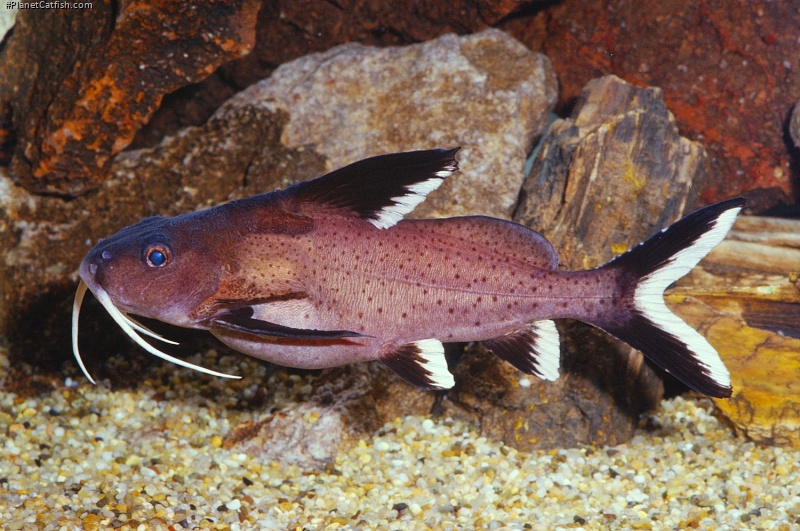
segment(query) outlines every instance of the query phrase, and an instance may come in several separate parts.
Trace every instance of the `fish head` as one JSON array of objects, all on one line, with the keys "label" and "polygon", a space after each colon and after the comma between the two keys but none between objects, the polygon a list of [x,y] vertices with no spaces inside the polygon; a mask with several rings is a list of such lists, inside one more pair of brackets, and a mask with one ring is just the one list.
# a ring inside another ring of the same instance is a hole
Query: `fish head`
[{"label": "fish head", "polygon": [[190,314],[202,301],[214,293],[219,282],[220,267],[216,264],[214,249],[205,244],[209,237],[179,218],[150,217],[123,229],[112,236],[102,240],[87,254],[80,267],[80,277],[89,289],[105,307],[109,303],[122,312],[134,314],[181,326],[191,326]]},{"label": "fish head", "polygon": [[182,326],[191,326],[190,313],[200,302],[215,292],[218,282],[214,251],[208,253],[208,243],[214,241],[214,232],[197,230],[203,223],[192,223],[194,216],[190,214],[176,218],[150,217],[123,229],[114,235],[99,242],[85,257],[79,269],[81,279],[74,299],[72,319],[72,334],[73,352],[82,371],[91,382],[95,383],[82,360],[78,344],[78,334],[80,310],[86,291],[91,291],[124,333],[148,352],[172,363],[212,375],[231,378],[237,377],[208,369],[171,356],[145,341],[140,333],[170,344],[177,344],[142,325],[127,314],[131,313]]}]

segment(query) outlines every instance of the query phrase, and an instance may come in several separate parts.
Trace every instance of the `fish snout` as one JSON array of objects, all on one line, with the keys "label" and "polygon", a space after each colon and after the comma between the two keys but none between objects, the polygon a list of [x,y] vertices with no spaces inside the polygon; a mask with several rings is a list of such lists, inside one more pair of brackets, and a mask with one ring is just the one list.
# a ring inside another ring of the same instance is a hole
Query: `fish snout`
[{"label": "fish snout", "polygon": [[107,270],[113,268],[113,254],[107,250],[95,252],[91,250],[81,263],[79,270],[80,277],[91,287],[97,285],[102,284],[102,278]]}]

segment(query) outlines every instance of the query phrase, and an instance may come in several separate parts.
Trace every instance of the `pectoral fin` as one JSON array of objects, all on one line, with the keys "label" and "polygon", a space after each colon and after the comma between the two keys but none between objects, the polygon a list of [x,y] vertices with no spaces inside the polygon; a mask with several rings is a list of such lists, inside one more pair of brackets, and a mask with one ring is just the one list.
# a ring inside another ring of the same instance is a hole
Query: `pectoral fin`
[{"label": "pectoral fin", "polygon": [[379,354],[379,359],[402,378],[411,384],[421,389],[432,390],[450,389],[455,385],[454,379],[448,368],[444,353],[444,348],[441,342],[435,339],[427,339],[387,349]]},{"label": "pectoral fin", "polygon": [[335,339],[353,337],[368,337],[356,332],[341,330],[321,330],[301,329],[289,327],[266,321],[253,318],[254,312],[253,308],[248,306],[227,310],[209,319],[207,323],[210,327],[238,331],[263,336],[302,339]]}]

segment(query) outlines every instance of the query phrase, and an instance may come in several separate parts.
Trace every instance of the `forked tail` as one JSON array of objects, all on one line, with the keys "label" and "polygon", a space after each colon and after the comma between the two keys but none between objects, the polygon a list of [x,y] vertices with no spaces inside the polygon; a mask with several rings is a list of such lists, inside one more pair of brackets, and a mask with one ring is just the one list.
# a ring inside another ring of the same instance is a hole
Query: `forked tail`
[{"label": "forked tail", "polygon": [[618,268],[623,295],[623,307],[628,311],[612,322],[598,323],[603,329],[642,352],[646,357],[693,389],[713,397],[727,397],[731,395],[730,375],[717,352],[704,337],[668,309],[662,295],[668,286],[686,274],[725,237],[745,203],[744,198],[735,198],[703,208],[690,214],[641,244],[604,265],[603,269]]}]

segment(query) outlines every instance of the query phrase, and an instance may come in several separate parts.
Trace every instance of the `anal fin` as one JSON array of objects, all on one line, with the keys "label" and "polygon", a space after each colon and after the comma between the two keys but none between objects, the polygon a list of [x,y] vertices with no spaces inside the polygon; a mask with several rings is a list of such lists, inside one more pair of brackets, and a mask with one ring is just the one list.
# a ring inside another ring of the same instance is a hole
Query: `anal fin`
[{"label": "anal fin", "polygon": [[558,332],[553,321],[545,320],[532,323],[526,327],[506,335],[483,341],[484,346],[497,356],[508,362],[521,371],[546,380],[555,380],[559,378],[560,355],[560,341]]},{"label": "anal fin", "polygon": [[451,389],[455,384],[454,379],[448,368],[444,353],[444,348],[441,342],[435,339],[426,339],[388,349],[379,355],[379,359],[403,379],[420,389],[432,390]]}]

